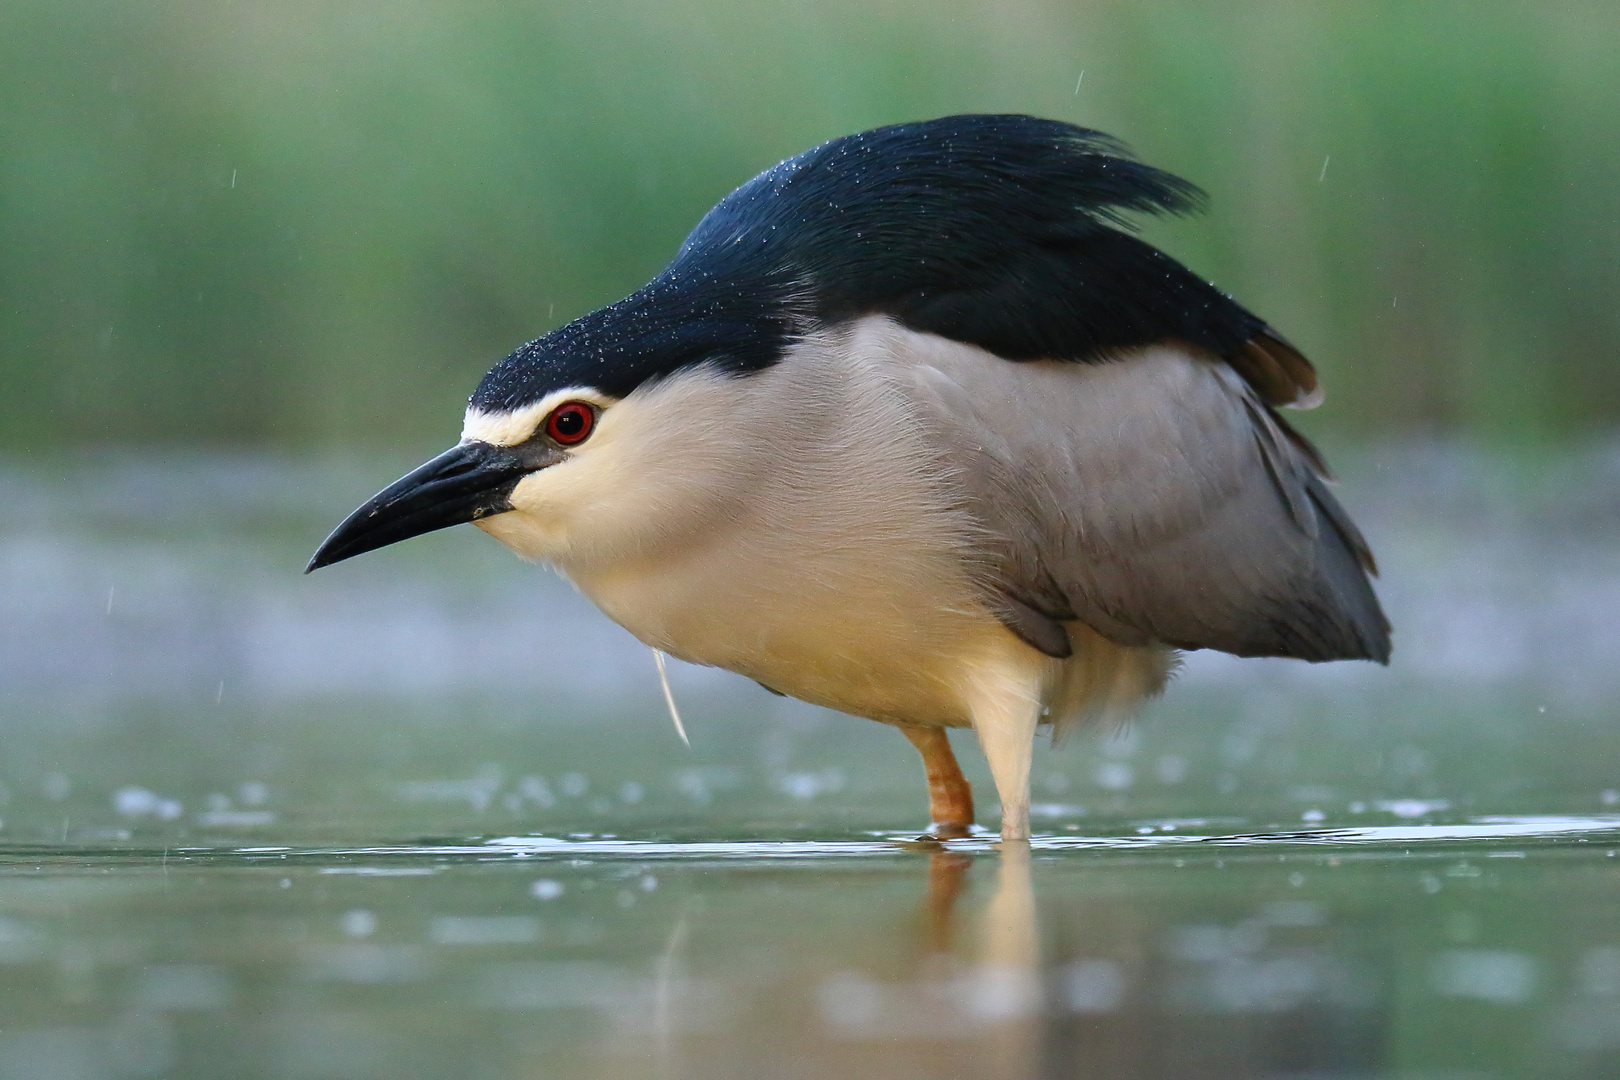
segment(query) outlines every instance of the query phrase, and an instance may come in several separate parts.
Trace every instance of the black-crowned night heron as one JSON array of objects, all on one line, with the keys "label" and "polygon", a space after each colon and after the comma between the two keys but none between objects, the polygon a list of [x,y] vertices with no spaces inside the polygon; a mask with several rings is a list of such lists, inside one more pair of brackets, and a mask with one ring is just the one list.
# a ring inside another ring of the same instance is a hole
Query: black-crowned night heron
[{"label": "black-crowned night heron", "polygon": [[1038,728],[1126,714],[1162,689],[1182,650],[1212,648],[1241,656],[1388,660],[1390,630],[1369,582],[1373,556],[1326,484],[1319,453],[1273,410],[1320,401],[1314,368],[1261,319],[1160,251],[1120,229],[1125,212],[1185,212],[1200,196],[1186,181],[1136,162],[1106,135],[1026,116],[964,116],[893,126],[834,140],[777,165],[730,193],[700,221],[667,268],[634,294],[530,342],[493,367],[470,398],[460,443],[380,492],[340,525],[313,556],[310,570],[431,530],[472,521],[526,559],[552,563],[611,618],[657,651],[742,674],[781,694],[897,726],[924,755],[935,833],[961,836],[973,822],[972,799],[944,729],[975,730],[1001,797],[1003,839],[1027,839],[1031,747]]}]

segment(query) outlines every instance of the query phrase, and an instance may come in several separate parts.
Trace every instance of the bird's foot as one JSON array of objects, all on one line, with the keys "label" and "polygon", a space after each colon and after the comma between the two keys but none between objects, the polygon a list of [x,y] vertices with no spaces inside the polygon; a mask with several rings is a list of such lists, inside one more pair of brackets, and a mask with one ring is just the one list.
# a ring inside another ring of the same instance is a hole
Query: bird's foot
[{"label": "bird's foot", "polygon": [[931,823],[926,833],[918,839],[922,841],[940,841],[954,839],[962,839],[973,835],[972,823],[944,821],[936,821]]}]

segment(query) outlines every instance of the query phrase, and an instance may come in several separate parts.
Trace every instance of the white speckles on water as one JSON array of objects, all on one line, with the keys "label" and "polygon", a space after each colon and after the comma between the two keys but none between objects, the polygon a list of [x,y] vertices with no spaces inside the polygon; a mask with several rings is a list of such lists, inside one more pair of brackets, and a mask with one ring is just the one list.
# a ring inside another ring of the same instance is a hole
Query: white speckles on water
[{"label": "white speckles on water", "polygon": [[541,941],[541,926],[537,919],[526,916],[446,916],[434,916],[430,923],[429,938],[434,944],[456,946],[523,945]]},{"label": "white speckles on water", "polygon": [[530,775],[523,777],[519,784],[519,791],[524,798],[529,800],[542,809],[548,809],[556,805],[557,800],[546,780],[542,777]]},{"label": "white speckles on water", "polygon": [[452,779],[404,782],[396,787],[397,796],[403,801],[431,803],[442,802],[465,802],[476,811],[481,812],[488,808],[502,784],[502,770],[495,764],[487,764],[480,767],[473,777],[464,780]]},{"label": "white speckles on water", "polygon": [[1538,980],[1535,960],[1530,955],[1508,951],[1476,949],[1456,949],[1437,954],[1431,968],[1431,981],[1436,993],[1444,997],[1467,998],[1502,1006],[1514,1006],[1526,1004],[1534,994]]},{"label": "white speckles on water", "polygon": [[347,942],[306,947],[301,958],[304,977],[311,980],[368,985],[390,985],[414,983],[429,975],[429,966],[424,948],[416,946],[383,945],[366,942]]},{"label": "white speckles on water", "polygon": [[1041,1006],[1041,980],[1019,966],[983,965],[947,977],[899,981],[878,981],[860,972],[840,972],[825,979],[816,993],[823,1022],[832,1037],[862,1039],[906,1030],[927,1031],[944,1025],[953,1031],[972,1031],[1038,1014]]},{"label": "white speckles on water", "polygon": [[1577,964],[1574,990],[1557,1015],[1555,1030],[1561,1042],[1571,1050],[1588,1053],[1620,1047],[1620,946],[1605,945],[1585,950]]},{"label": "white speckles on water", "polygon": [[1094,781],[1098,786],[1111,791],[1123,791],[1130,788],[1134,782],[1134,771],[1130,765],[1119,761],[1105,761],[1099,763],[1094,773]]},{"label": "white speckles on water", "polygon": [[[1087,809],[1083,804],[1050,802],[1039,802],[1030,804],[1029,811],[1032,818],[1039,819],[1059,819],[1081,817],[1087,815]],[[1079,826],[1070,825],[1064,827],[1073,829]]]},{"label": "white speckles on water", "polygon": [[1182,782],[1188,774],[1188,763],[1184,757],[1174,754],[1168,754],[1160,757],[1156,762],[1154,768],[1155,775],[1162,784],[1173,786]]},{"label": "white speckles on water", "polygon": [[562,883],[553,879],[538,879],[530,886],[530,893],[534,898],[544,901],[556,900],[564,894],[565,889]]},{"label": "white speckles on water", "polygon": [[350,938],[361,939],[369,937],[375,932],[378,922],[376,915],[371,911],[364,909],[351,909],[343,914],[340,919],[340,926],[344,934]]},{"label": "white speckles on water", "polygon": [[183,814],[183,806],[178,800],[161,796],[147,789],[136,786],[129,786],[115,791],[112,801],[114,809],[122,816],[134,818],[151,818],[165,822],[177,820]]},{"label": "white speckles on water", "polygon": [[781,793],[798,801],[808,801],[822,795],[842,791],[845,785],[845,777],[843,771],[837,768],[827,768],[818,771],[784,772],[773,778],[773,786]]},{"label": "white speckles on water", "polygon": [[880,1013],[884,1005],[882,989],[871,979],[856,973],[841,973],[830,977],[822,983],[817,994],[824,1022],[836,1030],[851,1031],[864,1030],[881,1022]]},{"label": "white speckles on water", "polygon": [[1405,819],[1414,819],[1448,809],[1450,805],[1449,801],[1442,799],[1411,799],[1383,800],[1374,803],[1375,808]]},{"label": "white speckles on water", "polygon": [[1318,904],[1303,900],[1281,900],[1270,902],[1262,906],[1257,921],[1271,927],[1318,927],[1326,925],[1328,921],[1327,912]]},{"label": "white speckles on water", "polygon": [[389,877],[426,877],[435,876],[439,871],[434,867],[340,866],[320,868],[320,875],[370,877],[384,878]]},{"label": "white speckles on water", "polygon": [[44,954],[48,939],[44,932],[32,924],[16,918],[0,916],[0,964],[24,964],[34,962]]},{"label": "white speckles on water", "polygon": [[563,775],[559,781],[559,787],[564,795],[571,798],[581,797],[589,791],[589,780],[585,775],[579,772],[570,772]]},{"label": "white speckles on water", "polygon": [[275,824],[279,816],[273,811],[261,810],[223,809],[206,811],[197,815],[195,820],[198,825],[209,828],[227,828],[260,827]]},{"label": "white speckles on water", "polygon": [[229,976],[222,970],[211,965],[192,963],[147,964],[135,973],[129,993],[131,999],[143,1008],[155,1011],[215,1011],[229,1008],[234,996]]},{"label": "white speckles on water", "polygon": [[716,792],[732,790],[741,785],[743,773],[739,769],[723,766],[707,766],[681,769],[674,775],[674,787],[677,792],[697,805],[709,805]]},{"label": "white speckles on water", "polygon": [[1095,1015],[1114,1012],[1119,1008],[1125,998],[1126,982],[1124,974],[1117,962],[1101,959],[1089,959],[1072,962],[1058,969],[1057,978],[1060,1004],[1070,1013]]},{"label": "white speckles on water", "polygon": [[1582,955],[1577,968],[1577,982],[1578,992],[1584,995],[1620,999],[1620,946],[1608,945],[1590,949]]}]

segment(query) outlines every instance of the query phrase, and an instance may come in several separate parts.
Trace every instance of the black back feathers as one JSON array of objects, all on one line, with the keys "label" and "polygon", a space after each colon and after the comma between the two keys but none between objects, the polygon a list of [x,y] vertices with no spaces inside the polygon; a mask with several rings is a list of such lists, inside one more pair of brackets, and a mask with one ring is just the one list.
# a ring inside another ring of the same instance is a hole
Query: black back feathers
[{"label": "black back feathers", "polygon": [[796,334],[861,315],[887,314],[910,328],[977,345],[1010,360],[1044,358],[1093,363],[1121,350],[1174,339],[1229,359],[1271,404],[1306,396],[1316,385],[1309,364],[1236,302],[1164,254],[1121,229],[1129,213],[1188,212],[1201,198],[1193,185],[1131,159],[1121,145],[1102,134],[1055,121],[1012,115],[968,115],[881,128],[831,141],[774,166],[732,192],[700,221],[669,266],[639,292],[524,346],[490,371],[471,401],[487,410],[518,407],[566,385],[585,385],[621,397],[645,381],[703,361],[740,374],[771,365]]}]

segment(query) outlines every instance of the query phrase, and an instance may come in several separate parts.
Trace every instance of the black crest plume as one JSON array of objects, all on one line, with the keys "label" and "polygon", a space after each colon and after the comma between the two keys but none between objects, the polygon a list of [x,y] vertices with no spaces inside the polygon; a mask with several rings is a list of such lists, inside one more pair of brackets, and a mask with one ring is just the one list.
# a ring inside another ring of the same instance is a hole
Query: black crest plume
[{"label": "black crest plume", "polygon": [[772,365],[792,338],[816,327],[867,314],[888,314],[909,328],[977,345],[1012,361],[1044,358],[1093,363],[1119,350],[1175,339],[1227,358],[1274,404],[1315,388],[1309,365],[1241,305],[1126,230],[1129,213],[1189,212],[1202,200],[1197,187],[1140,162],[1109,136],[1064,123],[1016,115],[965,115],[887,127],[839,138],[784,161],[736,189],[703,217],[666,269],[636,293],[524,346],[492,369],[471,399],[476,408],[513,409],[563,386],[584,385],[621,397],[645,381],[702,362],[741,374]]}]

